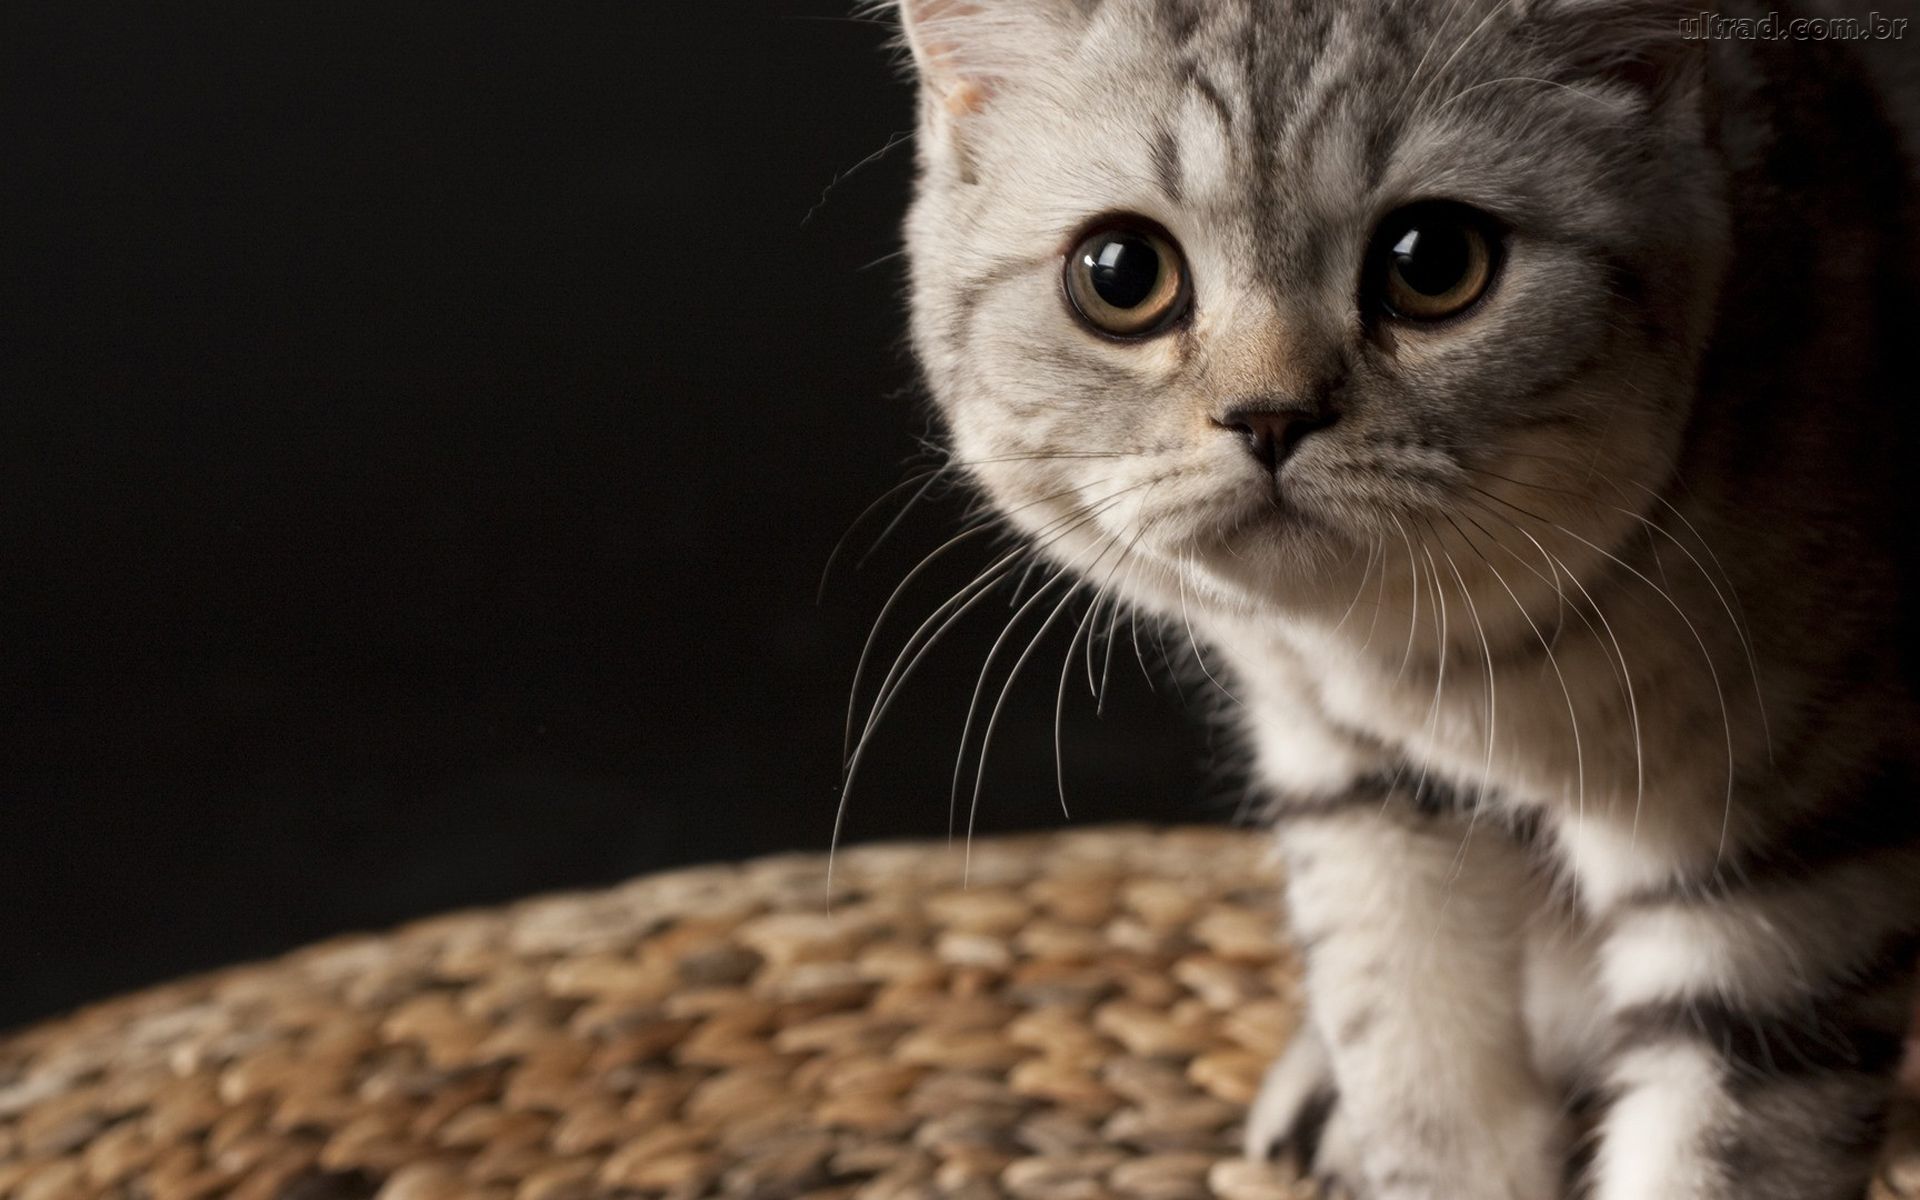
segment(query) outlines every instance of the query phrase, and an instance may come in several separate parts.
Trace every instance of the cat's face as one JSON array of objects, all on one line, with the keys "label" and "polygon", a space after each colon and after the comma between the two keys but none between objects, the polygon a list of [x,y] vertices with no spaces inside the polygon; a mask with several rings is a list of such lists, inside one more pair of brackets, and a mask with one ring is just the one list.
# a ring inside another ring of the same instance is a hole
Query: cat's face
[{"label": "cat's face", "polygon": [[1672,467],[1720,269],[1722,210],[1690,85],[1654,79],[1627,38],[1678,39],[1662,15],[1656,33],[1594,0],[1562,0],[1551,14],[1467,0],[907,0],[902,11],[922,76],[921,183],[909,226],[915,342],[960,459],[1003,512],[1072,568],[1096,580],[1114,570],[1140,600],[1187,594],[1245,608],[1326,609],[1349,603],[1363,567],[1390,556],[1476,580],[1483,560],[1522,580],[1514,555],[1531,552],[1512,525],[1522,511],[1564,526],[1563,559],[1614,544]]}]

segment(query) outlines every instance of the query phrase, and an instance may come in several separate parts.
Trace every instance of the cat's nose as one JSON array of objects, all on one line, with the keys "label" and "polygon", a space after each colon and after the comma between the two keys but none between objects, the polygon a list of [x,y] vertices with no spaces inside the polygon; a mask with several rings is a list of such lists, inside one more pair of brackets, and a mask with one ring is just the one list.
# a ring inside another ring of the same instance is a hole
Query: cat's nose
[{"label": "cat's nose", "polygon": [[1239,435],[1252,456],[1270,471],[1277,469],[1308,434],[1332,424],[1334,415],[1312,408],[1292,405],[1278,406],[1268,404],[1237,407],[1212,421],[1216,426]]}]

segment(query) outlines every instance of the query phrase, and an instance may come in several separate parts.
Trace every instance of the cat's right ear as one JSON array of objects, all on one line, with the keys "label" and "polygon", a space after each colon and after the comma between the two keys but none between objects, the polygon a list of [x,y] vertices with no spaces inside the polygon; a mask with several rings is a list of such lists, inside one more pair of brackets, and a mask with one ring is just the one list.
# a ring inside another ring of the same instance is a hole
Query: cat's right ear
[{"label": "cat's right ear", "polygon": [[983,111],[1000,91],[1025,72],[1039,68],[1049,46],[1057,45],[1061,32],[1052,5],[1041,0],[887,0],[898,12],[903,39],[910,52],[922,87],[943,112],[958,119]]}]

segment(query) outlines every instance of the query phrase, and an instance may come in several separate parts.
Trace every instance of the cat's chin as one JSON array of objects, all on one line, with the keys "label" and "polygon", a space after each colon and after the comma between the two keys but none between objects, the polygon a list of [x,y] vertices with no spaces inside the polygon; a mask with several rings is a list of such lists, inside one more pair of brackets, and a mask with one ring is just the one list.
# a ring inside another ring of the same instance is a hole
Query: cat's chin
[{"label": "cat's chin", "polygon": [[1271,495],[1226,511],[1213,523],[1196,522],[1176,557],[1211,591],[1225,595],[1241,606],[1299,613],[1317,612],[1336,599],[1343,605],[1352,593],[1365,551],[1360,544],[1308,507]]}]

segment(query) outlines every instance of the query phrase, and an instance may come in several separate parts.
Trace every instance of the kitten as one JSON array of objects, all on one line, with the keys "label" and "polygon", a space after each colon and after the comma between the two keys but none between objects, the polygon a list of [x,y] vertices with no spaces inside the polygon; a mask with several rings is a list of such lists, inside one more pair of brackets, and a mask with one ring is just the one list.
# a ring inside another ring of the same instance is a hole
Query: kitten
[{"label": "kitten", "polygon": [[[1248,1122],[1251,1153],[1297,1155],[1317,1177],[1376,1200],[1589,1195],[1605,1200],[1859,1197],[1880,1141],[1920,943],[1920,828],[1912,664],[1901,644],[1913,473],[1908,170],[1879,102],[1840,43],[1683,37],[1686,0],[895,0],[920,81],[919,184],[908,225],[914,342],[957,458],[997,508],[1072,578],[1108,588],[1203,644],[1247,740],[1283,855],[1291,924],[1307,961],[1308,1027],[1270,1074]],[[1578,1155],[1568,1105],[1590,1100],[1594,1144]]]}]

